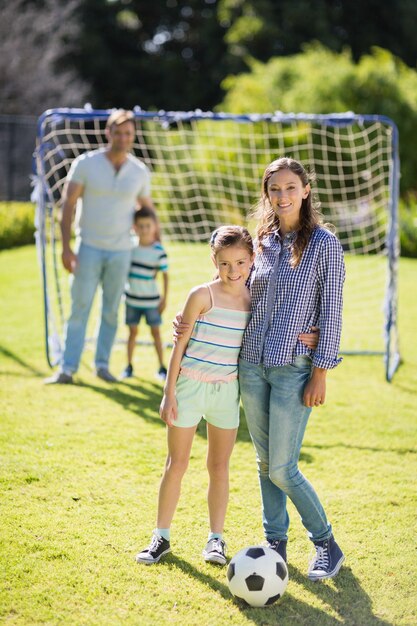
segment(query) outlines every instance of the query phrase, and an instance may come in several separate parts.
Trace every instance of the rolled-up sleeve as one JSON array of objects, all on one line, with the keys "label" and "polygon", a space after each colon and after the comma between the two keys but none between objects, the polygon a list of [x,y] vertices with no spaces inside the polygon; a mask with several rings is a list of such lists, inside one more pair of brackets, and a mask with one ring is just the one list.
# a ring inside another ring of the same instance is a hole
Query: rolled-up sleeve
[{"label": "rolled-up sleeve", "polygon": [[313,358],[313,365],[320,368],[331,369],[337,366],[343,360],[338,357],[342,325],[343,289],[345,277],[345,266],[342,246],[336,237],[330,237],[322,242],[322,248],[317,268],[320,294],[320,316],[319,323],[320,331],[319,342]]}]

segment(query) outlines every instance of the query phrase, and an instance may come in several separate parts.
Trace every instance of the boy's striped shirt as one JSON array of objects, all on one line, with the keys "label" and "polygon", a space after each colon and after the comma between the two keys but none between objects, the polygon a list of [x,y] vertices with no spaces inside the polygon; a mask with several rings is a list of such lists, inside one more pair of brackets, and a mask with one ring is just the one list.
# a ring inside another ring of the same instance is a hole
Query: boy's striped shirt
[{"label": "boy's striped shirt", "polygon": [[168,272],[168,264],[167,255],[164,248],[159,242],[156,242],[149,246],[141,246],[140,244],[132,250],[131,264],[128,276],[128,280],[125,293],[126,299],[126,303],[137,308],[157,308],[160,302],[160,295],[156,277],[158,271]]}]

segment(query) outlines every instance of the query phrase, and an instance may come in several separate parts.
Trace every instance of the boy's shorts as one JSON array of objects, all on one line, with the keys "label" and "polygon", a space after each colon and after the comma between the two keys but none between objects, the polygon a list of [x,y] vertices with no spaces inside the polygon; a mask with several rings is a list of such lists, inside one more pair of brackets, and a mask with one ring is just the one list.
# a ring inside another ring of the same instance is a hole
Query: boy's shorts
[{"label": "boy's shorts", "polygon": [[131,326],[137,326],[141,319],[144,315],[148,326],[153,327],[160,326],[162,322],[161,316],[157,308],[139,308],[126,304],[125,321],[126,325]]},{"label": "boy's shorts", "polygon": [[219,428],[226,429],[234,429],[239,427],[239,384],[237,379],[229,382],[216,383],[202,382],[180,375],[176,385],[176,396],[178,407],[178,417],[173,424],[178,427],[195,427],[200,421],[203,416],[208,423]]}]

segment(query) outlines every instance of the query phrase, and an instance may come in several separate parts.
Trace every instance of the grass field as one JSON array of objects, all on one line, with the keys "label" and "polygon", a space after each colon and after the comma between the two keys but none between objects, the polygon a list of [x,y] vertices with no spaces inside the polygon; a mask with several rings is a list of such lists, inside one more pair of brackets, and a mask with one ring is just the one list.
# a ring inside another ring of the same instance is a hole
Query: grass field
[{"label": "grass field", "polygon": [[[204,563],[200,554],[207,534],[205,451],[206,441],[203,427],[197,434],[180,504],[172,529],[173,554],[157,567],[137,566],[134,555],[147,543],[154,525],[157,491],[165,454],[165,432],[157,414],[162,386],[154,377],[156,361],[151,347],[139,347],[136,361],[138,377],[126,383],[109,386],[92,376],[92,350],[86,350],[75,387],[44,387],[41,380],[50,373],[44,359],[40,280],[33,246],[0,253],[1,338],[0,343],[1,404],[0,455],[0,622],[5,624],[144,625],[221,626],[225,625],[324,626],[411,625],[417,623],[415,586],[416,574],[415,534],[416,528],[415,483],[416,469],[417,303],[415,296],[417,262],[403,259],[400,266],[400,338],[404,362],[391,385],[386,383],[380,357],[346,357],[342,365],[329,375],[328,403],[311,416],[300,464],[319,492],[348,559],[336,580],[311,584],[304,575],[312,550],[294,508],[290,504],[289,585],[281,603],[265,609],[244,608],[233,602],[227,588],[225,570]],[[260,504],[253,448],[243,419],[231,465],[231,495],[226,528],[229,554],[262,540]],[[124,348],[116,346],[111,367],[117,373],[124,364]]]}]

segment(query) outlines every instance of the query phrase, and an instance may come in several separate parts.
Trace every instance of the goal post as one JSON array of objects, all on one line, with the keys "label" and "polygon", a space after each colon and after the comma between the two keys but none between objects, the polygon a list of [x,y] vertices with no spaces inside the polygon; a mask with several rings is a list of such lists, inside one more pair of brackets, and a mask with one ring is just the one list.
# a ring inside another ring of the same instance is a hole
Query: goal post
[{"label": "goal post", "polygon": [[[172,281],[171,298],[210,277],[209,256],[205,247],[211,231],[222,223],[247,224],[253,233],[254,225],[248,222],[248,214],[259,198],[261,177],[267,164],[280,156],[293,157],[315,172],[317,180],[313,192],[318,197],[325,220],[334,224],[346,256],[345,316],[340,350],[346,354],[379,354],[384,356],[386,378],[390,381],[400,362],[397,321],[397,282],[399,247],[398,224],[399,168],[397,127],[392,120],[384,116],[347,113],[323,115],[281,113],[241,115],[209,112],[148,112],[136,107],[137,132],[134,147],[134,154],[146,163],[152,174],[152,194],[162,225],[163,236],[170,252]],[[38,120],[35,189],[34,194],[37,204],[37,239],[44,291],[46,349],[48,362],[52,365],[59,359],[63,330],[69,304],[68,286],[61,267],[58,229],[62,189],[71,161],[80,154],[106,145],[105,126],[110,110],[86,109],[55,109],[46,111]],[[182,303],[178,300],[173,311]]]}]

